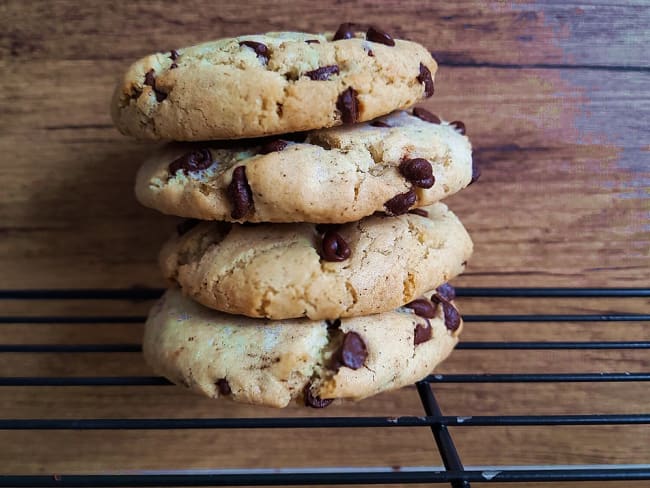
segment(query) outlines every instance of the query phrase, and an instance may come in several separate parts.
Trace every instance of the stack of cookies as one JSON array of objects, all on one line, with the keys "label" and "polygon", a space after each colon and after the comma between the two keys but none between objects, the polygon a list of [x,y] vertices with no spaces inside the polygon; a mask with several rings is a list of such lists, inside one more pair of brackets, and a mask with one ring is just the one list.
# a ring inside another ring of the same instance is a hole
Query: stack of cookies
[{"label": "stack of cookies", "polygon": [[418,100],[433,95],[436,63],[424,46],[397,39],[374,27],[361,30],[358,24],[342,24],[334,34],[277,33],[231,38],[148,56],[133,64],[117,87],[112,106],[113,119],[121,132],[144,140],[177,141],[154,150],[137,175],[136,193],[140,203],[165,213],[188,218],[160,251],[160,266],[171,287],[152,310],[145,327],[144,354],[154,370],[176,383],[208,396],[282,408],[295,400],[311,407],[324,407],[336,399],[358,399],[410,384],[427,376],[455,347],[462,324],[448,280],[463,272],[473,245],[460,220],[439,200],[464,188],[478,177],[462,122],[447,123],[422,108],[411,108]]}]

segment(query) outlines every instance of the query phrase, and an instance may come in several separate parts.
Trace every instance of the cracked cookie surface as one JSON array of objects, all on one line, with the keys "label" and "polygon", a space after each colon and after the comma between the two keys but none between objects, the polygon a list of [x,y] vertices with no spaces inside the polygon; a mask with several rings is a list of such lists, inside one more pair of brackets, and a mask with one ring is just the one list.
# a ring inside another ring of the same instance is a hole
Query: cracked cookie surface
[{"label": "cracked cookie surface", "polygon": [[[431,123],[403,110],[367,123],[314,131],[300,137],[293,136],[235,143],[169,144],[159,149],[138,171],[135,188],[137,198],[144,205],[169,214],[206,220],[218,220],[258,222],[294,222],[339,223],[356,221],[377,211],[384,211],[389,199],[413,190],[416,200],[413,206],[418,207],[431,204],[464,188],[472,181],[473,165],[469,139],[447,122]],[[233,214],[235,203],[229,190],[235,170],[245,167],[246,180],[251,192],[251,205],[244,214]],[[424,159],[424,166],[430,165],[431,181],[417,180],[404,162]],[[182,164],[192,154],[196,155],[194,162]]]},{"label": "cracked cookie surface", "polygon": [[425,48],[415,42],[396,40],[393,46],[367,39],[364,33],[354,33],[352,38],[333,41],[333,34],[312,34],[292,32],[279,32],[224,39],[145,57],[134,63],[127,71],[116,87],[111,104],[111,114],[116,127],[123,133],[140,139],[190,141],[252,137],[331,127],[345,123],[365,121],[414,104],[420,99],[431,95],[437,64]]},{"label": "cracked cookie surface", "polygon": [[[171,288],[153,308],[146,323],[143,344],[145,358],[157,373],[196,392],[213,398],[226,397],[235,401],[283,408],[294,400],[314,406],[326,406],[333,399],[359,399],[407,385],[423,378],[448,356],[457,342],[462,323],[452,331],[446,326],[442,307],[438,306],[432,318],[424,319],[406,308],[364,317],[346,318],[332,322],[297,319],[279,322],[229,315],[206,308],[183,296],[178,288]],[[343,346],[346,337],[353,337],[364,351]],[[416,331],[427,326],[426,340],[418,339]],[[359,362],[346,360],[346,354]],[[341,350],[346,351],[339,360]]]},{"label": "cracked cookie surface", "polygon": [[395,309],[460,274],[472,252],[472,241],[458,218],[442,202],[421,209],[427,216],[409,213],[395,217],[374,215],[355,222],[337,226],[320,226],[306,223],[245,225],[216,222],[199,223],[182,235],[173,236],[161,250],[159,260],[164,276],[179,285],[185,294],[207,307],[234,314],[275,319],[306,317],[313,319],[326,319],[371,314]]}]

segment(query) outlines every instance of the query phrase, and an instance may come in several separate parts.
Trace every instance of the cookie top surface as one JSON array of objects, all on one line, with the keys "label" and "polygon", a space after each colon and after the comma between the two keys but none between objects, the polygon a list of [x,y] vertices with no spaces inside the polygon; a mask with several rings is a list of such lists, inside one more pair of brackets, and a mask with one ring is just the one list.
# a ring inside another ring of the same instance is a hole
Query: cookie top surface
[{"label": "cookie top surface", "polygon": [[472,252],[472,241],[459,220],[444,204],[439,203],[424,208],[428,215],[407,214],[395,217],[375,215],[356,222],[333,227],[310,224],[269,224],[247,225],[212,222],[200,223],[183,234],[174,236],[164,246],[160,254],[160,264],[165,277],[179,285],[185,294],[207,307],[234,314],[275,319],[306,317],[313,319],[328,319],[377,313],[394,309],[409,302],[427,290],[435,288],[462,272]]},{"label": "cookie top surface", "polygon": [[241,402],[285,408],[293,399],[311,406],[325,406],[334,398],[358,399],[410,384],[423,378],[441,361],[447,357],[457,342],[462,326],[460,316],[451,301],[429,306],[428,318],[416,315],[409,307],[366,317],[349,318],[330,322],[301,319],[275,322],[229,315],[205,308],[185,297],[178,289],[171,288],[153,308],[146,323],[143,348],[146,359],[156,372],[183,386],[210,397],[226,397]]},{"label": "cookie top surface", "polygon": [[[445,122],[433,123],[404,111],[399,111],[373,121],[361,124],[314,131],[306,134],[259,140],[236,141],[231,143],[172,144],[164,146],[147,161],[138,172],[135,189],[138,200],[144,205],[170,214],[207,220],[262,222],[295,222],[334,223],[352,222],[378,211],[406,212],[410,206],[417,207],[433,203],[464,188],[472,181],[473,167],[470,141],[455,126]],[[391,201],[395,196],[412,194],[411,205],[394,206]],[[248,196],[246,207],[240,212],[237,200],[242,195]]]},{"label": "cookie top surface", "polygon": [[368,120],[414,104],[420,99],[433,94],[433,78],[438,66],[425,47],[413,42],[395,39],[392,46],[384,39],[358,32],[352,38],[333,40],[333,34],[312,34],[293,32],[272,33],[228,38],[144,57],[133,64],[118,83],[111,104],[111,114],[116,127],[123,133],[140,139],[190,141],[243,138],[310,130]]}]

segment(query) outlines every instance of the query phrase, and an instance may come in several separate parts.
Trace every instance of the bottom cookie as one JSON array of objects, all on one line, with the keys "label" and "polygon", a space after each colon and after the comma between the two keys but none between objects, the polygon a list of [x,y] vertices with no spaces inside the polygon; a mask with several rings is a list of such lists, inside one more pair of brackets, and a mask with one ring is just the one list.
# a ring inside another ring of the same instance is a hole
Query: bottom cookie
[{"label": "bottom cookie", "polygon": [[169,289],[151,311],[145,326],[143,349],[146,360],[155,371],[173,382],[210,397],[226,396],[239,402],[285,408],[293,399],[311,407],[325,407],[335,399],[360,399],[410,384],[423,378],[448,356],[456,344],[463,323],[453,303],[453,288],[444,284],[428,298],[422,298],[394,311],[330,321],[313,321],[305,319],[274,321],[226,314],[206,308],[183,296],[178,288]]}]

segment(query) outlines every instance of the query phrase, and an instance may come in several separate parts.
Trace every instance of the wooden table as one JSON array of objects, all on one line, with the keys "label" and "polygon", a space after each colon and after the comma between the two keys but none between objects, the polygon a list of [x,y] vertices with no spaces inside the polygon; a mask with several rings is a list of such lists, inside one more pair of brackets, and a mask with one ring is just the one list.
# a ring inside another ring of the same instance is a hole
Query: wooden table
[{"label": "wooden table", "polygon": [[[646,2],[477,2],[313,2],[309,1],[175,2],[32,1],[7,0],[0,5],[0,152],[3,187],[0,196],[0,289],[162,287],[155,256],[177,220],[138,206],[132,192],[135,171],[152,146],[123,138],[112,126],[107,108],[114,83],[129,63],[142,55],[224,36],[284,29],[315,31],[335,29],[339,21],[353,20],[379,24],[391,33],[426,44],[440,63],[435,96],[423,105],[446,118],[464,120],[483,171],[481,182],[447,200],[473,235],[476,251],[466,274],[454,283],[459,286],[541,286],[648,287],[650,256],[650,136],[650,58],[647,52],[650,11]],[[441,464],[428,429],[403,428],[325,431],[287,430],[4,431],[0,438],[0,472],[41,474],[185,468],[368,465],[420,466]],[[650,463],[650,427],[639,425],[610,427],[484,427],[451,429],[465,465]],[[234,417],[315,415],[324,413],[298,410],[279,412],[193,397],[179,388],[153,387],[0,387],[0,418]],[[444,412],[462,415],[593,413],[640,413],[650,411],[648,383],[574,383],[570,384],[437,385],[436,392]],[[456,351],[440,372],[528,372],[649,371],[648,350],[492,351]],[[138,353],[38,354],[2,353],[0,357],[2,376],[107,376],[151,374]],[[467,324],[463,340],[643,340],[649,333],[643,322],[578,324],[564,323]],[[141,324],[3,324],[0,330],[1,344],[138,343]],[[464,299],[460,304],[464,313],[595,313],[605,311],[648,312],[648,299],[618,300]],[[145,313],[150,303],[91,301],[3,301],[1,315],[69,315]],[[328,415],[422,415],[414,387],[324,411]]]}]

